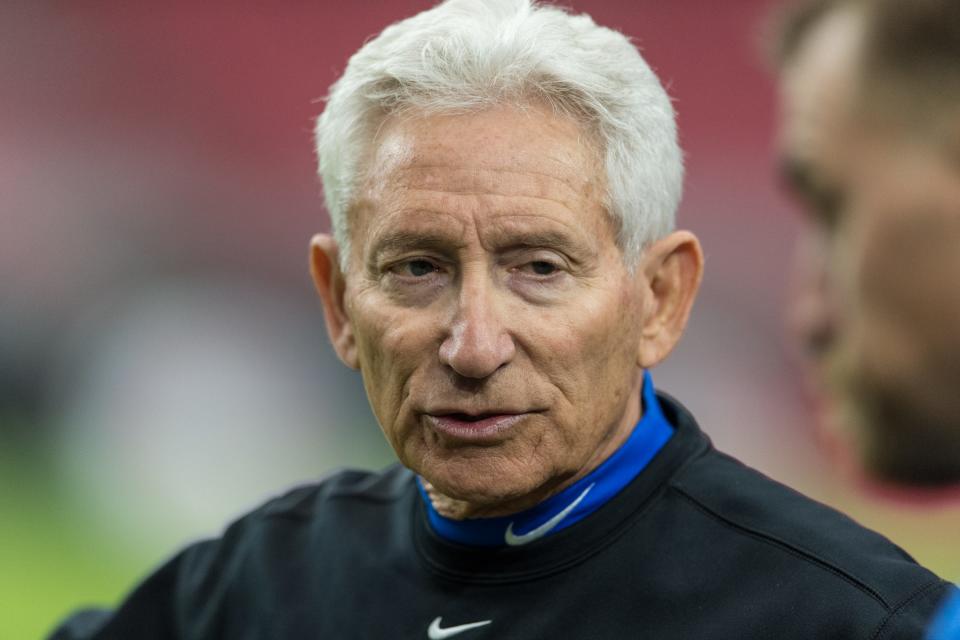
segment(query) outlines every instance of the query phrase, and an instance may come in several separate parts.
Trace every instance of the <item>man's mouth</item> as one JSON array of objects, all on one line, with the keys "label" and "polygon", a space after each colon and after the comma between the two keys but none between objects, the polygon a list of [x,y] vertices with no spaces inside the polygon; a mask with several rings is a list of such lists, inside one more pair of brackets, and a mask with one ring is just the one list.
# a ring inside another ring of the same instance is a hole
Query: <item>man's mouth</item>
[{"label": "man's mouth", "polygon": [[522,420],[529,413],[487,413],[471,414],[460,412],[439,412],[424,414],[424,418],[433,429],[440,434],[453,439],[475,441],[489,440],[501,435]]}]

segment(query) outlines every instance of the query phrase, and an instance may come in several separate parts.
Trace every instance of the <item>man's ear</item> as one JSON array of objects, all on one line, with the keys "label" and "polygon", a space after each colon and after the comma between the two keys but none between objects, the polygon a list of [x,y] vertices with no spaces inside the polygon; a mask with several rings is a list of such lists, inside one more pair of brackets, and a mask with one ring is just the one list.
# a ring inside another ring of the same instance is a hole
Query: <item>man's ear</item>
[{"label": "man's ear", "polygon": [[346,311],[344,300],[346,281],[339,265],[337,242],[328,234],[317,234],[311,239],[309,260],[311,273],[317,291],[321,297],[328,335],[339,358],[348,366],[355,369],[359,368],[356,345],[351,321]]},{"label": "man's ear", "polygon": [[636,276],[645,282],[647,288],[641,339],[638,352],[638,365],[643,368],[650,368],[665,359],[679,341],[683,333],[702,278],[704,259],[698,239],[689,231],[676,231],[663,238],[646,249]]}]

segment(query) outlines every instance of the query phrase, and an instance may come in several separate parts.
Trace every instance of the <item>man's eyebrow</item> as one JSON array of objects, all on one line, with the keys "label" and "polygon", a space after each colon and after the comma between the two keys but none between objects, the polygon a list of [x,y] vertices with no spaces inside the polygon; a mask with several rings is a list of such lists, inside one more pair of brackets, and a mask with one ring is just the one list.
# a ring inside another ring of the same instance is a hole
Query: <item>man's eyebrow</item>
[{"label": "man's eyebrow", "polygon": [[812,171],[809,164],[792,156],[783,156],[778,163],[778,176],[780,181],[783,186],[791,191],[804,195],[809,195],[815,192],[814,184],[815,182]]},{"label": "man's eyebrow", "polygon": [[515,232],[505,231],[499,243],[503,249],[530,248],[553,248],[574,253],[581,253],[584,248],[581,244],[574,241],[568,234],[559,231],[539,229],[541,230],[519,231]]},{"label": "man's eyebrow", "polygon": [[845,195],[842,189],[833,185],[819,177],[814,169],[809,163],[794,157],[787,156],[779,162],[779,175],[781,183],[792,193],[797,196],[807,204],[812,206],[819,217],[829,220],[838,214],[844,203]]},{"label": "man's eyebrow", "polygon": [[394,229],[386,232],[376,238],[371,248],[370,255],[372,259],[385,253],[398,253],[413,249],[433,249],[450,248],[451,242],[450,236],[433,230]]},{"label": "man's eyebrow", "polygon": [[[413,250],[431,250],[441,252],[448,252],[460,243],[446,234],[431,230],[394,229],[384,233],[374,241],[369,254],[371,262],[385,254],[395,254]],[[561,231],[544,229],[532,230],[520,230],[504,229],[495,236],[494,243],[498,250],[509,250],[529,248],[553,248],[568,254],[573,258],[584,257],[584,253],[592,253],[592,247],[574,241],[568,234]]]}]

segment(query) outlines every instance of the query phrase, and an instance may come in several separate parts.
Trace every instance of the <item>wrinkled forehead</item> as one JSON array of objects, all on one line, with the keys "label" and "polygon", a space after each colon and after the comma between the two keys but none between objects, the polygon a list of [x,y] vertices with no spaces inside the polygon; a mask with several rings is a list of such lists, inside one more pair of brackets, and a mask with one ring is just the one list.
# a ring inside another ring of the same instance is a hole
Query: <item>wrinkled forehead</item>
[{"label": "wrinkled forehead", "polygon": [[615,241],[604,205],[605,176],[594,142],[573,119],[536,108],[499,107],[469,114],[398,117],[386,121],[376,138],[353,219],[354,240],[361,245],[385,225],[401,224],[412,230],[417,219],[424,225],[472,225],[505,229],[517,226],[565,227],[575,235]]},{"label": "wrinkled forehead", "polygon": [[472,174],[478,182],[477,187],[482,189],[491,178],[490,174],[539,176],[538,184],[555,186],[579,192],[602,189],[606,184],[596,137],[571,117],[557,115],[538,105],[502,105],[470,113],[448,115],[440,114],[405,113],[387,117],[382,124],[372,143],[367,167],[365,187],[375,189],[382,188],[399,179],[412,180],[420,177],[429,183],[432,168],[461,170],[466,181]]}]

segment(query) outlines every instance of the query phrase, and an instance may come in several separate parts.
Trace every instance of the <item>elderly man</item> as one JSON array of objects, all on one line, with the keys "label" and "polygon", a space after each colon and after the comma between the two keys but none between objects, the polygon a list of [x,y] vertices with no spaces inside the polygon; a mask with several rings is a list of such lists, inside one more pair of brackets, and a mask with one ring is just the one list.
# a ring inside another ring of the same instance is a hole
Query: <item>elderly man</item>
[{"label": "elderly man", "polygon": [[882,480],[919,487],[960,486],[960,184],[960,4],[953,0],[817,0],[800,4],[785,23],[779,50],[784,108],[782,139],[786,184],[797,195],[808,218],[797,259],[800,286],[794,307],[795,326],[814,366],[812,379],[825,397],[827,423],[858,453],[869,473]]},{"label": "elderly man", "polygon": [[886,540],[717,452],[679,402],[656,393],[647,370],[666,357],[682,333],[702,272],[702,255],[695,236],[672,228],[683,173],[670,100],[628,39],[583,17],[523,0],[453,0],[386,29],[353,56],[317,124],[318,153],[334,234],[313,239],[311,263],[332,343],[343,362],[360,371],[375,415],[402,464],[380,473],[344,472],[275,500],[231,526],[222,538],[189,547],[142,584],[112,615],[88,614],[63,626],[58,638],[617,638],[917,638],[948,587]]}]

